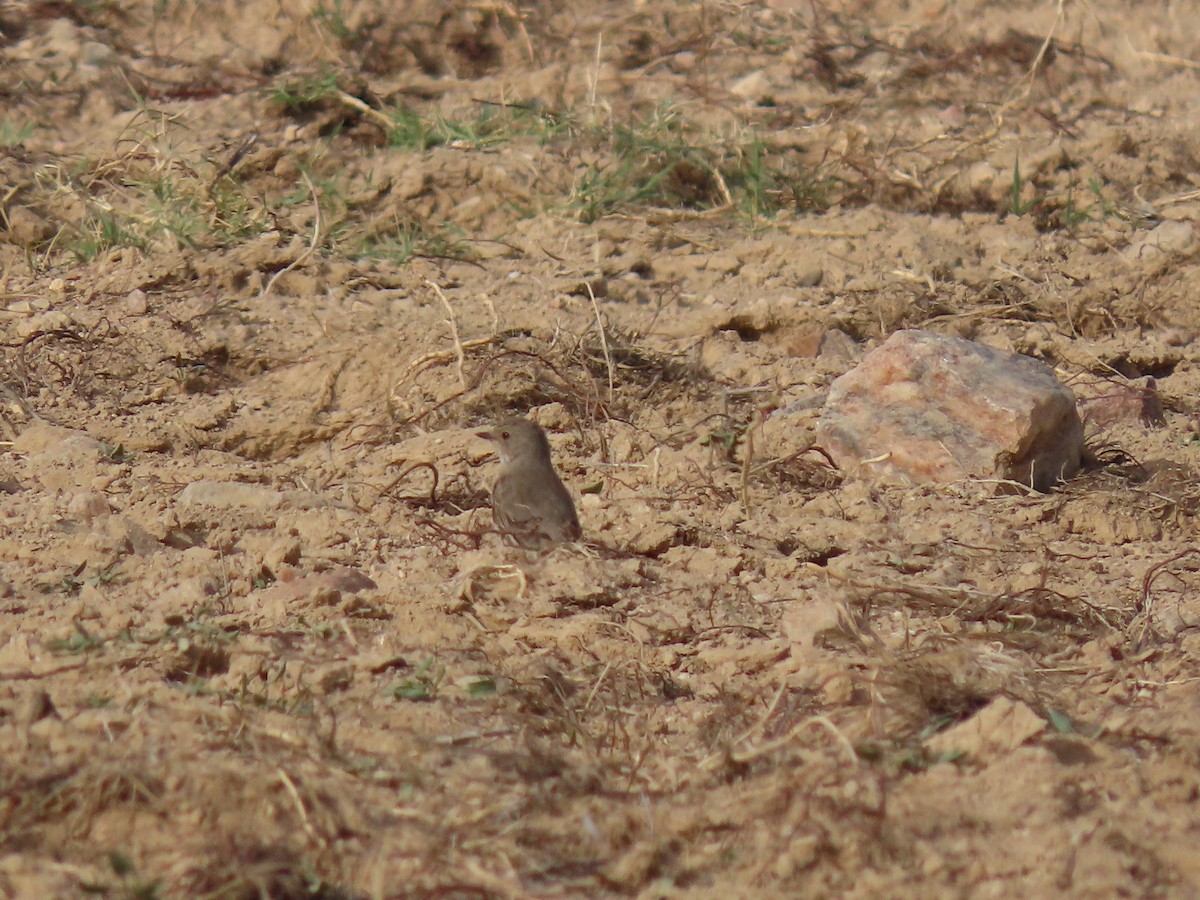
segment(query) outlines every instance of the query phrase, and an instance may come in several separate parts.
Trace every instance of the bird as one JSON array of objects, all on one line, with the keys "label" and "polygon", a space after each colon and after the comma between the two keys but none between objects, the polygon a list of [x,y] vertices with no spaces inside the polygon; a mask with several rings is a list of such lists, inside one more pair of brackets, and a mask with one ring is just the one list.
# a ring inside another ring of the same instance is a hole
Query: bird
[{"label": "bird", "polygon": [[534,422],[519,416],[510,416],[476,434],[492,442],[499,455],[500,467],[491,492],[494,524],[509,542],[526,549],[544,551],[556,545],[581,540],[582,532],[573,499],[554,468],[549,442],[543,429]]}]

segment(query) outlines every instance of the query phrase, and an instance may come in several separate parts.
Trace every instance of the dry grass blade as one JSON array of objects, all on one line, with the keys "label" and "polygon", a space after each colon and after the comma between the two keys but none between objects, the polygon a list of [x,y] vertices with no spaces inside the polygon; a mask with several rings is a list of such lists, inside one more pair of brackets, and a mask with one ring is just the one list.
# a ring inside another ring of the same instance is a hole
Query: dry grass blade
[{"label": "dry grass blade", "polygon": [[300,175],[309,190],[313,206],[313,231],[307,248],[289,264],[273,274],[259,295],[259,299],[269,296],[279,279],[305,262],[315,251],[320,242],[322,218],[321,208],[316,188],[307,172],[302,169]]}]

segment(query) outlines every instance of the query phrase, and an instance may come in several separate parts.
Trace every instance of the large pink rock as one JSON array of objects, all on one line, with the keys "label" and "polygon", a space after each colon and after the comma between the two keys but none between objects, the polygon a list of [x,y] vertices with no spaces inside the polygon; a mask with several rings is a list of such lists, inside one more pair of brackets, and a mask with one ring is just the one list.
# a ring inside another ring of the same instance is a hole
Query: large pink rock
[{"label": "large pink rock", "polygon": [[949,482],[970,477],[1010,479],[1043,491],[1077,473],[1083,452],[1083,430],[1072,391],[1059,382],[1050,368],[1037,360],[958,338],[913,330],[897,332],[833,384],[818,426],[818,442],[844,470],[892,481]]}]

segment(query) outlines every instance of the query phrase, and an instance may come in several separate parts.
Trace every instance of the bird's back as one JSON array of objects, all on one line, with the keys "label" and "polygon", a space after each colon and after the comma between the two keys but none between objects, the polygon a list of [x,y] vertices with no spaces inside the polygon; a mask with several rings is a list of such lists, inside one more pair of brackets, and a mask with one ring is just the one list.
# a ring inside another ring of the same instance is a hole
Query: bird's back
[{"label": "bird's back", "polygon": [[537,549],[553,544],[577,541],[582,536],[581,528],[571,495],[556,473],[541,466],[517,466],[504,473],[497,481],[493,489],[493,512],[496,526],[521,546]]}]

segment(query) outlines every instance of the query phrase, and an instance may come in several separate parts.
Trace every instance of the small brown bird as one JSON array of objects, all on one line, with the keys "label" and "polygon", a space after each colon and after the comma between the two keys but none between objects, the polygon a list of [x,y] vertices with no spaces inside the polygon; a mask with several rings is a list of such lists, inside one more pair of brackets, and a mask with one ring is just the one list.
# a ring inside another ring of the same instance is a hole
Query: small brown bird
[{"label": "small brown bird", "polygon": [[572,497],[555,471],[546,434],[537,424],[520,417],[510,417],[477,434],[496,445],[500,460],[500,468],[492,489],[492,504],[495,526],[513,543],[526,549],[541,550],[555,545],[580,540],[582,533]]}]

